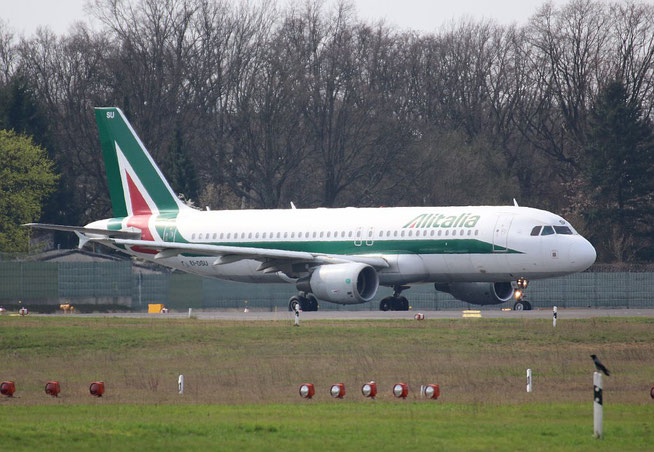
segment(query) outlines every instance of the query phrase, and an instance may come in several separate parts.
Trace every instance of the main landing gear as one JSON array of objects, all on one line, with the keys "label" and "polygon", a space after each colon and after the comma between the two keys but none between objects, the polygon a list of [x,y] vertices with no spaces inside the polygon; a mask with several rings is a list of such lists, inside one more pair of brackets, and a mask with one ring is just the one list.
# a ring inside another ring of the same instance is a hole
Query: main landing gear
[{"label": "main landing gear", "polygon": [[318,311],[318,301],[314,295],[310,293],[299,292],[298,295],[291,297],[289,301],[289,311],[294,312],[299,304],[299,309],[304,312],[311,311]]},{"label": "main landing gear", "polygon": [[409,304],[407,298],[401,295],[402,291],[409,288],[409,286],[393,286],[394,292],[392,296],[383,298],[380,302],[379,310],[384,311],[392,310],[396,311],[409,311]]},{"label": "main landing gear", "polygon": [[520,277],[516,282],[517,288],[514,293],[515,302],[512,310],[520,311],[525,310],[531,310],[532,306],[526,299],[525,291],[528,285],[528,279]]}]

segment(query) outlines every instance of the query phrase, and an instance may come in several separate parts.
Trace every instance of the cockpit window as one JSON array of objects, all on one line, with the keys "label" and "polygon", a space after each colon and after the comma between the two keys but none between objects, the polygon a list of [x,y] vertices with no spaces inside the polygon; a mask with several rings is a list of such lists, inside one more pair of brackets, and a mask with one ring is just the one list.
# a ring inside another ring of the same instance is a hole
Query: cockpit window
[{"label": "cockpit window", "polygon": [[535,226],[532,230],[530,234],[532,236],[538,236],[540,234],[541,226]]},{"label": "cockpit window", "polygon": [[573,234],[571,230],[568,226],[554,226],[554,230],[555,230],[557,234],[570,235],[572,235]]},{"label": "cockpit window", "polygon": [[542,236],[549,235],[551,235],[555,233],[553,228],[551,227],[553,226],[544,226],[541,233]]}]

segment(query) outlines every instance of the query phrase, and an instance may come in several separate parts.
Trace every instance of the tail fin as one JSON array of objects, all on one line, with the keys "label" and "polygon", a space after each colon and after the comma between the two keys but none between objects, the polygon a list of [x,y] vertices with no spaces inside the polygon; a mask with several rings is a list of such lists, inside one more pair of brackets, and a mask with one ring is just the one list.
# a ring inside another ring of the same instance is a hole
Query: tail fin
[{"label": "tail fin", "polygon": [[113,211],[115,217],[123,217],[128,215],[153,214],[160,212],[176,212],[188,207],[179,200],[121,110],[115,107],[97,107],[95,111]]}]

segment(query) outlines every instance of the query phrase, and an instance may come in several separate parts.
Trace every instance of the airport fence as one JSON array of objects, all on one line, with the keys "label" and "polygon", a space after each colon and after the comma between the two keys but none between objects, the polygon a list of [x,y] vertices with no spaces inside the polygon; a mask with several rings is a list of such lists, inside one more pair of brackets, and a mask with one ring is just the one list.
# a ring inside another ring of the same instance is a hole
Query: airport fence
[{"label": "airport fence", "polygon": [[[80,305],[115,305],[144,311],[149,303],[163,303],[170,309],[206,308],[283,310],[287,308],[289,298],[296,293],[294,286],[287,284],[245,284],[205,278],[185,273],[144,271],[128,261],[91,263],[67,262],[12,262],[0,262],[0,306],[21,304],[36,307],[40,305],[56,305],[67,302]],[[534,307],[625,307],[629,308],[654,307],[654,272],[585,272],[555,279],[531,281],[527,293],[528,299]],[[460,309],[469,306],[445,293],[435,291],[432,284],[415,285],[404,293],[414,309]],[[348,310],[377,310],[381,298],[392,293],[389,288],[381,288],[373,302],[349,306],[321,303],[321,309]],[[513,302],[507,302],[501,307],[510,307]]]}]

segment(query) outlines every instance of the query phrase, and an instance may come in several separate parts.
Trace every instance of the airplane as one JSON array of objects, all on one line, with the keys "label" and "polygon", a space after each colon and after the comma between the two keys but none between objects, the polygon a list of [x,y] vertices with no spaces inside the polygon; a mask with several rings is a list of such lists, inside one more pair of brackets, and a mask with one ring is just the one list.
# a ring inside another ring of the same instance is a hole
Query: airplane
[{"label": "airplane", "polygon": [[503,206],[337,208],[250,210],[200,210],[189,206],[176,195],[121,110],[115,107],[97,107],[95,112],[114,217],[100,220],[81,226],[28,223],[27,227],[73,232],[78,236],[80,249],[89,243],[99,243],[128,254],[178,270],[202,276],[249,283],[293,283],[299,292],[289,300],[289,310],[316,311],[318,300],[345,305],[372,302],[380,286],[393,287],[393,295],[381,299],[379,310],[409,310],[409,301],[400,294],[414,284],[433,283],[436,290],[445,292],[466,303],[481,305],[500,304],[515,299],[514,310],[532,309],[523,294],[529,280],[555,277],[583,271],[593,264],[596,258],[595,248],[563,218],[547,211],[515,205]]}]

